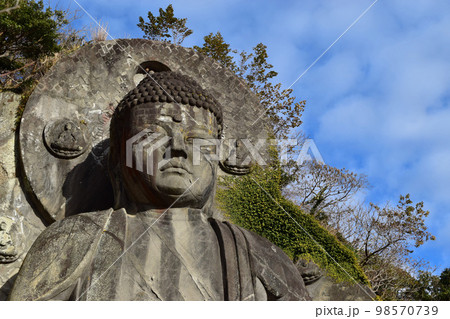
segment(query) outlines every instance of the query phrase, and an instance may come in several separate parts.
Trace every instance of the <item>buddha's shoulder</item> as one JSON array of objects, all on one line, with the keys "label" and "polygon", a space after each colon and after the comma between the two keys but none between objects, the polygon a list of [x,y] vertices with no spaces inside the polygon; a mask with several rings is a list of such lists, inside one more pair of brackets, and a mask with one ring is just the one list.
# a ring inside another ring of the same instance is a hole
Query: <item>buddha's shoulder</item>
[{"label": "buddha's shoulder", "polygon": [[107,210],[84,213],[79,214],[67,217],[59,221],[54,222],[48,227],[44,230],[43,234],[56,233],[62,233],[67,234],[74,233],[82,231],[82,232],[89,233],[105,227],[110,221],[120,215],[127,214],[122,212],[122,210],[107,209]]},{"label": "buddha's shoulder", "polygon": [[115,211],[110,210],[79,214],[55,222],[44,230],[35,241],[26,256],[19,273],[11,295],[11,300],[20,300],[51,299],[56,292],[72,287],[76,279],[83,273],[85,268],[89,265],[101,237],[104,231],[115,217]]},{"label": "buddha's shoulder", "polygon": [[53,251],[54,252],[71,249],[70,247],[77,246],[79,250],[83,246],[87,246],[91,245],[96,237],[98,237],[116,215],[121,215],[119,211],[114,211],[112,208],[107,210],[74,215],[55,222],[45,229],[38,237],[32,246],[30,250],[32,253]]}]

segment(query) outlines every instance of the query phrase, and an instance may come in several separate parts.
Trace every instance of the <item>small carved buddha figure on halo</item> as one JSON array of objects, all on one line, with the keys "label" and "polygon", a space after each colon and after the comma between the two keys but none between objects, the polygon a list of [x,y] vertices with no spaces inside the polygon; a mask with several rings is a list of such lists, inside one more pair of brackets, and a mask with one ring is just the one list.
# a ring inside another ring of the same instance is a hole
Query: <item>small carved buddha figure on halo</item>
[{"label": "small carved buddha figure on halo", "polygon": [[232,224],[213,219],[213,203],[218,164],[213,155],[216,151],[215,146],[194,147],[195,141],[219,139],[222,125],[222,109],[218,102],[189,77],[170,71],[163,71],[146,78],[119,103],[111,120],[109,170],[115,194],[115,207],[109,210],[75,215],[53,224],[42,233],[29,251],[10,295],[10,300],[309,300],[301,275],[288,257],[277,247],[262,237]]},{"label": "small carved buddha figure on halo", "polygon": [[8,226],[5,221],[0,220],[0,263],[7,263],[15,261],[18,258],[16,250],[10,234],[8,230]]}]

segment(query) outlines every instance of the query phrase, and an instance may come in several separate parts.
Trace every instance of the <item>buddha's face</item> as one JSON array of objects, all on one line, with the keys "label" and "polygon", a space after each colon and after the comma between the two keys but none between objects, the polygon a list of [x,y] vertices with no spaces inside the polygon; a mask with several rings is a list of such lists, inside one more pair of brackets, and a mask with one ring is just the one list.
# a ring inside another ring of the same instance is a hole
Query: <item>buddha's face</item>
[{"label": "buddha's face", "polygon": [[[150,205],[157,208],[174,207],[183,207],[202,208],[212,194],[216,177],[217,161],[210,156],[216,154],[217,146],[208,146],[194,149],[194,145],[202,144],[205,140],[209,142],[217,140],[218,129],[215,117],[210,111],[196,107],[165,103],[139,105],[130,110],[127,125],[126,139],[130,141],[137,136],[137,140],[129,143],[129,158],[127,164],[126,153],[126,146],[121,153],[121,168],[123,181],[128,199],[138,204]],[[129,162],[131,154],[132,163]]]}]

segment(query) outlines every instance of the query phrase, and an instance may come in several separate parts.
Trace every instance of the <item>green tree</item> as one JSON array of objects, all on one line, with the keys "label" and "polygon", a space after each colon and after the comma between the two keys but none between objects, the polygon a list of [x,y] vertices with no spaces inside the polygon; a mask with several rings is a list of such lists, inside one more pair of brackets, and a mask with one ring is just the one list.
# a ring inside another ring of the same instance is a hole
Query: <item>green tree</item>
[{"label": "green tree", "polygon": [[404,298],[410,300],[425,301],[450,301],[450,268],[445,268],[439,276],[435,275],[430,271],[420,271],[417,277],[408,289],[404,290],[404,294],[408,297]]},{"label": "green tree", "polygon": [[439,279],[438,288],[438,292],[436,298],[436,300],[443,301],[450,301],[450,268],[445,268],[440,275]]},{"label": "green tree", "polygon": [[[55,53],[61,51],[62,47],[59,43],[60,36],[59,29],[68,23],[64,11],[48,8],[44,8],[43,1],[20,0],[17,8],[0,13],[0,78],[2,89],[18,89],[24,84],[35,78],[37,74],[42,75],[40,68],[42,65],[42,59]],[[14,6],[16,2],[11,0],[0,1],[0,10],[5,10]]]},{"label": "green tree", "polygon": [[268,61],[268,57],[267,48],[264,44],[260,43],[255,46],[252,53],[248,53],[243,51],[238,54],[236,50],[230,49],[230,45],[226,43],[222,35],[219,32],[215,34],[210,34],[204,37],[204,42],[202,46],[193,46],[197,51],[216,60],[224,66],[232,70],[246,82],[259,99],[269,120],[270,128],[277,139],[284,139],[290,137],[297,139],[298,135],[292,136],[294,132],[302,123],[301,118],[306,101],[295,102],[295,98],[292,94],[292,89],[283,90],[281,83],[273,84],[271,80],[279,74],[273,70],[273,66]]},{"label": "green tree", "polygon": [[439,285],[439,277],[434,275],[428,271],[420,271],[417,280],[412,285],[408,292],[411,296],[409,299],[421,301],[431,301],[436,299],[437,290]]},{"label": "green tree", "polygon": [[186,26],[187,18],[181,19],[174,17],[174,11],[172,6],[170,3],[165,10],[161,8],[159,10],[159,16],[154,16],[150,10],[148,13],[148,18],[149,22],[146,22],[143,17],[139,17],[139,22],[137,25],[144,33],[144,38],[154,40],[171,42],[177,44],[181,44],[187,36],[191,35],[194,32]]},{"label": "green tree", "polygon": [[223,37],[219,31],[215,34],[211,33],[204,37],[204,42],[202,47],[194,46],[194,49],[203,54],[212,58],[224,66],[235,72],[237,71],[237,66],[234,60],[234,58],[231,54],[235,54],[238,52],[235,50],[231,50],[229,44],[225,42]]},{"label": "green tree", "polygon": [[438,300],[440,280],[439,276],[434,275],[429,271],[421,271],[416,281],[412,284],[410,289],[406,292],[412,297],[408,298],[412,300],[425,301],[429,301]]}]

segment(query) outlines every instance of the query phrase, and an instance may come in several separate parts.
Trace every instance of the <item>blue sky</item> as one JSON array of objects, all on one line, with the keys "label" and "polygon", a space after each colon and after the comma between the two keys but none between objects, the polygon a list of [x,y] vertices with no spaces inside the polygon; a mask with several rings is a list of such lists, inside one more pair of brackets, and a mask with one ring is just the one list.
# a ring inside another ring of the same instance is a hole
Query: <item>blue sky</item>
[{"label": "blue sky", "polygon": [[[292,87],[299,100],[307,99],[302,128],[315,142],[327,164],[368,175],[372,187],[367,194],[367,200],[379,203],[389,201],[396,203],[400,194],[410,193],[414,201],[424,201],[426,209],[431,211],[427,225],[438,240],[424,244],[416,254],[442,269],[450,265],[450,170],[450,2],[443,0],[380,0]],[[124,1],[108,0],[93,1],[77,0],[95,19],[108,23],[109,31],[114,38],[143,36],[137,25],[139,16],[146,17],[149,10],[156,13],[158,9],[172,3],[177,17],[188,17],[188,26],[195,31],[183,44],[184,46],[201,45],[203,36],[219,30],[234,49],[250,51],[260,41],[268,46],[269,60],[279,74],[277,79],[286,89],[337,39],[375,0],[340,0],[252,1],[208,1],[204,0],[178,1],[134,1],[130,4]],[[60,8],[79,8],[72,0],[51,0],[52,6],[57,2]],[[76,23],[81,26],[93,25],[93,21],[85,14]]]}]

